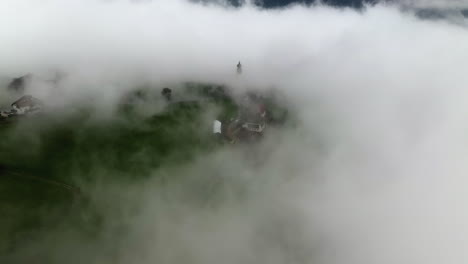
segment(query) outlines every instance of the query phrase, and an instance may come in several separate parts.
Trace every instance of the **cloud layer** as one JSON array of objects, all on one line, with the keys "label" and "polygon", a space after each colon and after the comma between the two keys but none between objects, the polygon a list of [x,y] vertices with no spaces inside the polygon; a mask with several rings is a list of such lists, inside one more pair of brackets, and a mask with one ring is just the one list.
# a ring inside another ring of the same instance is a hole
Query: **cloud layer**
[{"label": "cloud layer", "polygon": [[[25,73],[61,69],[69,74],[62,88],[61,101],[86,93],[113,103],[121,92],[143,82],[161,84],[195,80],[226,83],[237,89],[275,87],[286,93],[300,120],[300,127],[265,145],[268,158],[261,168],[245,166],[242,155],[228,150],[198,160],[170,173],[190,176],[190,186],[204,175],[221,175],[248,187],[246,200],[241,202],[227,198],[235,183],[225,190],[223,206],[217,209],[193,209],[184,193],[191,188],[187,183],[173,187],[168,197],[152,192],[157,183],[147,182],[130,186],[108,185],[96,186],[96,201],[109,215],[105,233],[110,235],[88,246],[79,235],[67,232],[49,235],[40,245],[28,246],[15,257],[27,259],[40,251],[49,251],[57,262],[85,263],[316,263],[331,264],[344,263],[465,263],[468,259],[465,242],[468,232],[468,212],[464,203],[467,199],[467,100],[466,49],[468,38],[467,29],[442,21],[422,21],[393,7],[379,5],[360,11],[319,6],[296,6],[280,10],[263,10],[249,5],[238,9],[214,5],[199,5],[177,0],[141,2],[113,1],[5,0],[0,2],[0,76],[5,78]],[[55,94],[46,87],[39,93],[31,87],[31,92],[51,101]],[[235,64],[240,60],[244,64],[244,75],[240,78],[235,77]],[[117,192],[120,208],[108,207]],[[122,244],[115,244],[116,232],[124,237]],[[125,232],[114,226],[123,222],[129,227]],[[69,259],[70,252],[79,252],[81,259]],[[135,215],[130,214],[136,204],[139,209]]]},{"label": "cloud layer", "polygon": [[399,0],[396,2],[398,2],[405,5],[422,8],[456,8],[454,9],[463,8],[467,8],[468,6],[468,1],[464,0],[445,1],[437,0]]}]

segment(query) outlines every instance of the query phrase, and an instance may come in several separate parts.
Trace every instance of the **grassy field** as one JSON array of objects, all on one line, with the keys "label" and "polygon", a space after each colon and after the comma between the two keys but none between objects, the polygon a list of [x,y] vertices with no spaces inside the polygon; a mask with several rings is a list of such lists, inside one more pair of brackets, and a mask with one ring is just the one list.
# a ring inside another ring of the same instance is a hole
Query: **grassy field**
[{"label": "grassy field", "polygon": [[79,188],[108,179],[132,182],[141,178],[154,176],[150,173],[162,166],[176,166],[186,163],[198,155],[212,151],[219,143],[211,135],[211,121],[222,113],[212,111],[218,107],[229,108],[227,102],[217,101],[210,101],[203,103],[178,103],[170,106],[166,111],[150,117],[141,116],[133,112],[131,107],[120,109],[111,117],[99,118],[92,109],[80,108],[66,114],[49,113],[17,120],[1,125],[0,132],[0,207],[2,217],[0,221],[0,233],[3,238],[0,243],[0,253],[15,249],[15,246],[28,239],[40,230],[57,225],[57,221],[68,221],[67,216],[85,208],[81,202],[88,191]]},{"label": "grassy field", "polygon": [[[170,173],[185,166],[198,157],[212,153],[224,146],[211,132],[213,119],[227,120],[237,115],[237,106],[230,98],[220,94],[206,97],[209,86],[196,86],[192,84],[189,88],[190,99],[194,96],[199,99],[172,103],[162,111],[154,115],[141,115],[135,105],[124,105],[116,109],[113,115],[102,117],[91,107],[76,107],[60,112],[45,112],[39,115],[19,119],[13,122],[3,123],[0,128],[0,211],[0,259],[4,256],[14,256],[17,250],[41,238],[57,229],[76,230],[84,240],[91,241],[100,234],[107,220],[102,207],[95,204],[100,198],[96,198],[97,190],[93,186],[129,186],[149,180],[158,182],[152,191],[162,193],[173,189],[164,186],[183,186],[182,196],[194,206],[204,206],[222,200],[223,181],[211,178],[207,175],[190,175],[185,172]],[[109,192],[102,203],[110,202],[112,207],[118,207],[122,197],[111,198],[125,194]],[[43,251],[35,253],[39,260],[47,261],[47,253]],[[242,196],[242,185],[237,195]],[[10,261],[17,261],[14,257]]]}]

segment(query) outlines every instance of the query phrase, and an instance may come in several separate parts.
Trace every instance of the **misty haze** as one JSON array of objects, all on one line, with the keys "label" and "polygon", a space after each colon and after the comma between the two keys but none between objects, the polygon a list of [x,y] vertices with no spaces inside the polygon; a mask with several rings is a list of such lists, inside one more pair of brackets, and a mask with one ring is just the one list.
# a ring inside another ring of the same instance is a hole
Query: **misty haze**
[{"label": "misty haze", "polygon": [[468,81],[468,1],[406,0],[381,1],[349,0],[310,1],[122,0],[1,0],[0,5],[0,263],[141,264],[157,263],[226,264],[468,264]]}]

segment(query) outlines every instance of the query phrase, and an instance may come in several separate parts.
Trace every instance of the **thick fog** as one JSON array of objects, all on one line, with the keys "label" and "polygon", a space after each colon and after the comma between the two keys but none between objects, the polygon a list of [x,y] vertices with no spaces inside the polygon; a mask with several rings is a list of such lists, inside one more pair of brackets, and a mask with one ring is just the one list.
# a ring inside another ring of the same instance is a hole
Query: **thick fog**
[{"label": "thick fog", "polygon": [[[103,234],[92,243],[87,242],[74,230],[55,231],[37,242],[26,245],[8,259],[30,261],[45,251],[51,254],[50,259],[59,263],[316,263],[321,264],[466,263],[468,259],[467,243],[468,237],[468,162],[468,91],[467,29],[444,21],[421,20],[396,6],[380,5],[359,10],[297,5],[284,9],[265,10],[250,6],[238,8],[215,4],[197,4],[179,0],[155,1],[106,1],[84,0],[64,1],[2,0],[0,4],[0,77],[5,84],[9,78],[33,72],[38,79],[27,90],[47,103],[60,105],[81,96],[93,95],[97,103],[114,104],[124,90],[145,83],[163,85],[187,81],[225,83],[238,90],[249,88],[277,88],[286,94],[291,108],[296,112],[300,125],[262,143],[265,162],[259,167],[246,165],[242,154],[226,149],[177,168],[172,167],[155,173],[189,175],[191,185],[208,175],[220,175],[235,184],[247,185],[245,201],[229,198],[230,187],[225,190],[223,205],[214,209],[191,208],[190,197],[183,196],[187,186],[173,186],[167,194],[157,193],[157,182],[97,184],[92,191],[96,204],[108,217]],[[46,80],[58,69],[66,75],[57,91]],[[243,74],[236,77],[235,66],[239,60],[243,65]],[[8,95],[2,90],[2,103]],[[124,239],[115,239],[115,232]]]}]

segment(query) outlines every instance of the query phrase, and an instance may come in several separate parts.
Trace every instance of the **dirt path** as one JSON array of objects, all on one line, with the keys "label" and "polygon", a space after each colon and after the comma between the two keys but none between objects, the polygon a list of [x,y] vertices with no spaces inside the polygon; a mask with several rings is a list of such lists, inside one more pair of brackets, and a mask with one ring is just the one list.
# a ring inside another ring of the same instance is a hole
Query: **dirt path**
[{"label": "dirt path", "polygon": [[48,179],[41,177],[19,173],[18,172],[10,171],[0,166],[0,177],[5,177],[18,178],[31,180],[43,183],[50,185],[53,185],[60,188],[65,189],[71,192],[76,195],[81,195],[81,190],[77,187],[56,180]]}]

